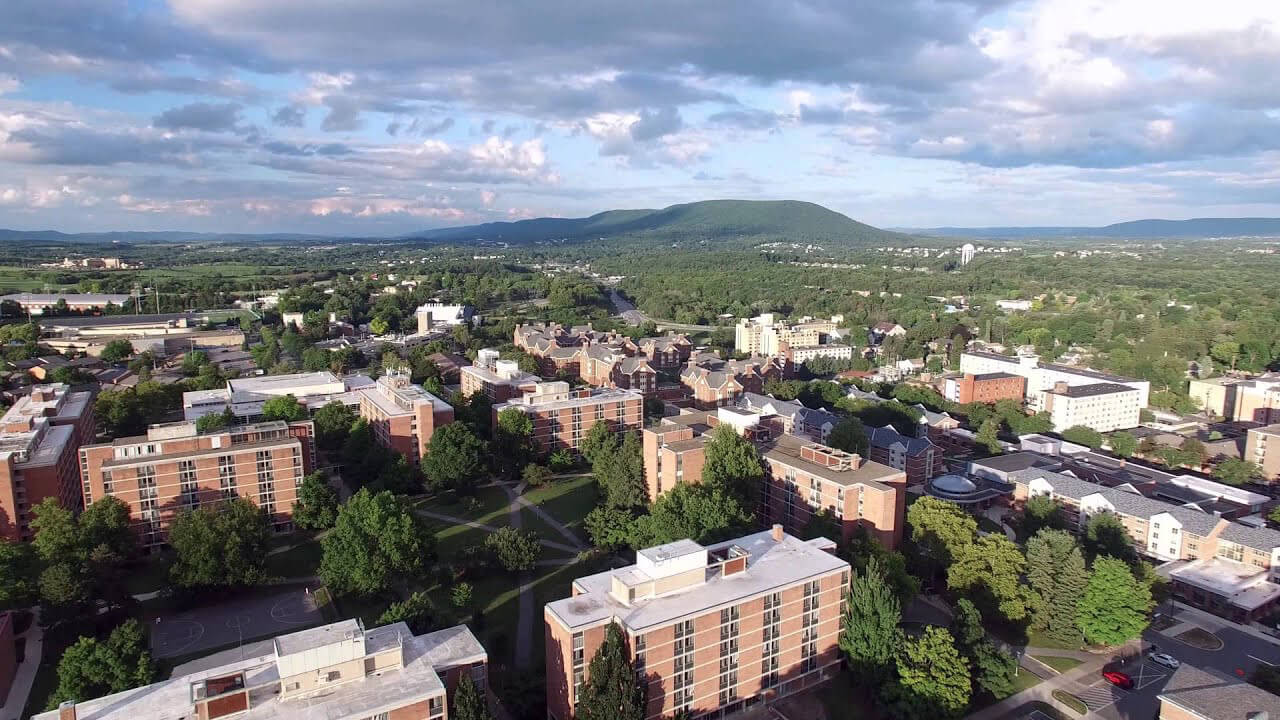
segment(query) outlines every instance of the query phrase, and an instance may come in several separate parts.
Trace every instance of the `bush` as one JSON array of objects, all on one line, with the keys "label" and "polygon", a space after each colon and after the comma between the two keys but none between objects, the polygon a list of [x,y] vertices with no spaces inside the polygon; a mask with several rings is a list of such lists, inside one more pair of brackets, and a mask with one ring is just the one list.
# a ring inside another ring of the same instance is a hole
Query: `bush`
[{"label": "bush", "polygon": [[1087,714],[1088,708],[1085,703],[1073,695],[1061,689],[1055,689],[1052,693],[1053,698],[1061,702],[1069,707],[1074,711],[1081,715]]},{"label": "bush", "polygon": [[531,463],[524,467],[521,477],[524,482],[531,487],[539,487],[549,482],[552,476],[552,471],[546,467]]},{"label": "bush", "polygon": [[504,569],[511,572],[532,570],[541,551],[541,546],[536,535],[529,531],[508,527],[503,527],[486,538],[485,545]]}]

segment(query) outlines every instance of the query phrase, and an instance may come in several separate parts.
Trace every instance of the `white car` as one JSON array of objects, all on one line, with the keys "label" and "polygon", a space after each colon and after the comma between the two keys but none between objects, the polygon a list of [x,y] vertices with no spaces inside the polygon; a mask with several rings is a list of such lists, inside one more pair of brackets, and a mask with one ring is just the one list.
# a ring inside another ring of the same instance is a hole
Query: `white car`
[{"label": "white car", "polygon": [[1155,663],[1170,669],[1177,669],[1180,665],[1180,661],[1166,653],[1157,652],[1153,652],[1148,655],[1148,659]]}]

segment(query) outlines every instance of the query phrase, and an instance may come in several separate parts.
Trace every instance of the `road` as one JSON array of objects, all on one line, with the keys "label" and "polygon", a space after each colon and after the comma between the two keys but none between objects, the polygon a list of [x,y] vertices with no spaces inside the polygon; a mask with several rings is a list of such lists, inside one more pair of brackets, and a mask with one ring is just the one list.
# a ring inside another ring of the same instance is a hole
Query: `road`
[{"label": "road", "polygon": [[726,326],[704,325],[679,323],[651,318],[637,309],[635,305],[626,299],[614,288],[610,287],[609,289],[611,303],[613,304],[616,314],[632,325],[642,325],[647,322],[652,322],[656,324],[660,331],[669,329],[684,332],[707,332],[725,328]]},{"label": "road", "polygon": [[[1176,606],[1171,609],[1166,605],[1160,608],[1165,615],[1184,622],[1162,632],[1148,629],[1143,636],[1144,641],[1184,663],[1215,670],[1231,676],[1247,678],[1259,664],[1280,664],[1280,645],[1243,629],[1238,625],[1190,608]],[[1102,686],[1105,682],[1098,678],[1086,692],[1085,700],[1092,710],[1108,720],[1146,720],[1157,715],[1158,697],[1173,671],[1148,661],[1131,661],[1123,670],[1133,677],[1137,686],[1132,692]],[[1224,643],[1220,650],[1207,650],[1190,645],[1174,637],[1194,625],[1213,633]],[[1099,690],[1115,698],[1108,705]]]}]

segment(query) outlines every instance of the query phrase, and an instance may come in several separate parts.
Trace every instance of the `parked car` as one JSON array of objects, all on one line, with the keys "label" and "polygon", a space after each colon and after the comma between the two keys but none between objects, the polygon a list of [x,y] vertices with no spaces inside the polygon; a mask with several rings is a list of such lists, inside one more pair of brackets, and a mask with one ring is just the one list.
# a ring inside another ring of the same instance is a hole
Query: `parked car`
[{"label": "parked car", "polygon": [[1178,669],[1180,665],[1180,661],[1166,653],[1158,652],[1151,652],[1148,656],[1149,660],[1155,663],[1170,669]]},{"label": "parked car", "polygon": [[1105,680],[1114,685],[1123,689],[1131,689],[1135,686],[1133,680],[1128,674],[1118,671],[1103,671],[1102,676]]}]

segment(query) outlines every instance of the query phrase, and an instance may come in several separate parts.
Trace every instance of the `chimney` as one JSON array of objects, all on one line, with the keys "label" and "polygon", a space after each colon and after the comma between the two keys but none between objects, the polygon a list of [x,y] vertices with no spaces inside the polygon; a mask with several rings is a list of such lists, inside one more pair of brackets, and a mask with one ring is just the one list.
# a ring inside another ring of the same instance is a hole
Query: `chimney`
[{"label": "chimney", "polygon": [[76,720],[77,715],[76,710],[76,702],[73,700],[62,701],[58,708],[58,712],[59,720]]},{"label": "chimney", "polygon": [[[772,539],[776,542],[782,542],[784,534],[783,524],[773,524],[771,530]],[[60,718],[60,720],[74,720],[74,714],[71,719]]]},{"label": "chimney", "polygon": [[1059,381],[1054,383],[1054,392],[1058,394],[1065,394],[1068,390],[1069,384],[1063,381]]}]

